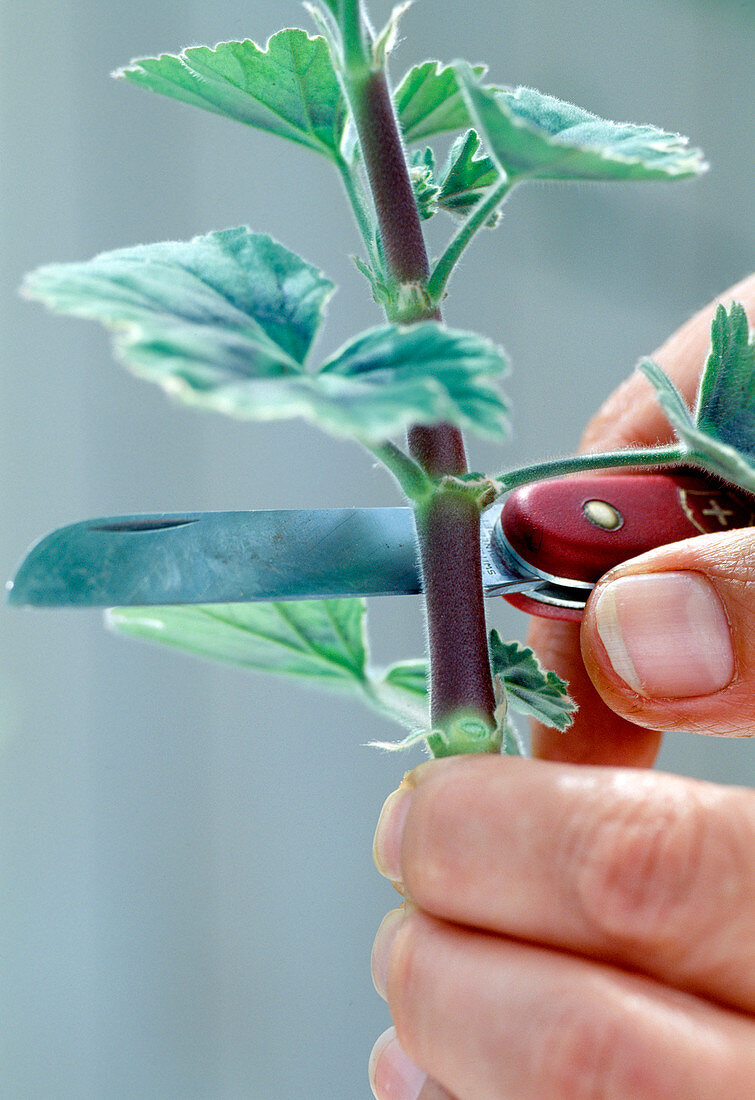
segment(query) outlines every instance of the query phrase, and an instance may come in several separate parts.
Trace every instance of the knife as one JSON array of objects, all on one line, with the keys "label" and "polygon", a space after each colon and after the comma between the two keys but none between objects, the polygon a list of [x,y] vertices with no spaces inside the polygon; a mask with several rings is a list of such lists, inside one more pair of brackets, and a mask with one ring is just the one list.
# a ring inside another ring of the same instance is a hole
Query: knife
[{"label": "knife", "polygon": [[[34,545],[7,586],[9,604],[42,607],[76,607],[218,603],[414,594],[422,590],[413,513],[408,507],[177,513],[110,517],[75,523],[52,532]],[[698,475],[667,470],[657,473],[578,475],[535,483],[515,491],[482,514],[481,565],[485,595],[502,595],[520,609],[545,617],[578,620],[595,583],[609,568],[653,548],[693,536],[755,524],[755,500],[730,486]]]}]

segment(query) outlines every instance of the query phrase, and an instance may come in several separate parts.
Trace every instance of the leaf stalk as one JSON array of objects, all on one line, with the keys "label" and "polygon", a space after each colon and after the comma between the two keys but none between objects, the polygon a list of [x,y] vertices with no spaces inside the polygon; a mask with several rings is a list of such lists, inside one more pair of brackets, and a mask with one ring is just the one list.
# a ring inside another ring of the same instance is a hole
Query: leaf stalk
[{"label": "leaf stalk", "polygon": [[436,304],[443,299],[449,278],[465,250],[477,232],[481,229],[504,200],[514,185],[514,181],[506,177],[498,183],[491,186],[485,199],[479,202],[454,235],[443,253],[434,266],[427,287],[430,300]]},{"label": "leaf stalk", "polygon": [[369,68],[368,53],[366,47],[360,0],[342,0],[342,28],[345,69],[354,75],[359,72],[366,72]]},{"label": "leaf stalk", "polygon": [[408,498],[413,502],[419,505],[427,502],[433,493],[434,483],[429,477],[421,465],[400,448],[390,441],[386,441],[379,444],[372,445],[368,448],[393,474]]},{"label": "leaf stalk", "polygon": [[372,270],[379,276],[382,269],[382,263],[376,245],[373,218],[368,205],[368,201],[363,189],[363,185],[354,168],[340,155],[335,163],[339,173],[361,237],[367,252]]},{"label": "leaf stalk", "polygon": [[580,472],[586,472],[612,468],[679,465],[690,461],[690,454],[678,443],[660,447],[629,449],[604,453],[576,455],[533,464],[496,474],[491,480],[498,484],[500,493],[505,493],[533,482]]}]

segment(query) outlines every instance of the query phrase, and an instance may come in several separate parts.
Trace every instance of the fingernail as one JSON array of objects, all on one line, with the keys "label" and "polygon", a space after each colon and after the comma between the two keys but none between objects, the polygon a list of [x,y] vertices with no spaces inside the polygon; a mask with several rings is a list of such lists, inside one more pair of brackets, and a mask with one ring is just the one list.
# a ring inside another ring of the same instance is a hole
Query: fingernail
[{"label": "fingernail", "polygon": [[373,858],[378,871],[392,882],[401,883],[401,845],[404,826],[412,795],[412,789],[403,787],[392,793],[385,802],[380,813],[373,844]]},{"label": "fingernail", "polygon": [[638,694],[652,698],[680,698],[706,695],[726,687],[734,675],[734,655],[728,621],[722,604],[713,586],[703,575],[692,572],[668,572],[626,576],[609,583],[599,596],[595,612],[598,633],[616,673]]},{"label": "fingernail", "polygon": [[392,948],[397,932],[403,921],[405,913],[402,908],[389,911],[383,919],[379,927],[374,941],[371,958],[371,970],[373,983],[377,992],[383,999],[387,999],[387,980]]},{"label": "fingernail", "polygon": [[369,1065],[369,1079],[374,1096],[379,1100],[418,1100],[428,1076],[409,1059],[397,1041],[394,1028],[389,1028],[376,1042],[371,1053]]}]

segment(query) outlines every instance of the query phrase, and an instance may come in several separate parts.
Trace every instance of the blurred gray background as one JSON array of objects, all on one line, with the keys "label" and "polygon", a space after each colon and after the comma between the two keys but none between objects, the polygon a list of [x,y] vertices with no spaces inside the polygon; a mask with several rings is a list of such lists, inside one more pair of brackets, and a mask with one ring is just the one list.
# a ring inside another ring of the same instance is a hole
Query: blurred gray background
[{"label": "blurred gray background", "polygon": [[[259,1098],[269,1100],[360,1100],[367,1097],[366,1061],[373,1038],[389,1023],[386,1008],[372,990],[367,962],[374,930],[396,895],[371,868],[370,843],[379,806],[411,762],[364,747],[397,731],[354,704],[107,634],[97,613],[11,613],[3,608],[0,641],[0,1095],[10,1098]],[[84,259],[102,250],[248,223],[277,237],[341,283],[324,339],[326,351],[379,316],[347,257],[358,243],[329,165],[295,146],[111,80],[108,72],[132,58],[230,38],[264,39],[283,24],[309,25],[298,3],[279,0],[4,0],[0,3],[2,156],[1,174],[0,573],[8,577],[30,541],[53,527],[85,516],[155,510],[375,505],[394,502],[393,487],[361,451],[299,424],[249,426],[187,411],[113,364],[104,332],[83,322],[59,319],[16,296],[22,273],[44,262]],[[687,134],[707,152],[713,168],[701,182],[676,185],[533,187],[515,193],[498,233],[483,236],[452,286],[445,318],[499,340],[512,356],[516,438],[504,448],[472,446],[474,466],[491,468],[571,451],[586,417],[635,364],[695,309],[747,273],[752,264],[752,7],[748,0],[594,0],[578,5],[562,0],[420,0],[405,18],[393,76],[427,56],[488,61],[495,81],[531,84],[608,117],[652,123]],[[755,744],[676,736],[665,743],[662,767],[725,782],[754,783]],[[372,601],[376,661],[419,654],[423,636],[415,599]],[[510,636],[524,636],[526,619],[496,600],[490,621]],[[376,22],[390,5],[373,0]]]}]

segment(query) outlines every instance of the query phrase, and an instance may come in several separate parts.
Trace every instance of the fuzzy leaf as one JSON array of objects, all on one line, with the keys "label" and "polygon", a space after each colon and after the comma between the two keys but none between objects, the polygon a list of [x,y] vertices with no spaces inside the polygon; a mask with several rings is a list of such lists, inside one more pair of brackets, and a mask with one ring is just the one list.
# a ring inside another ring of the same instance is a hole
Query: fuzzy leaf
[{"label": "fuzzy leaf", "polygon": [[[452,214],[466,216],[480,200],[489,188],[501,179],[500,173],[490,158],[480,152],[480,139],[473,128],[457,138],[450,149],[446,163],[438,174],[439,193],[437,197],[437,205]],[[495,213],[488,223],[491,228],[497,224],[500,215]]]},{"label": "fuzzy leaf", "polygon": [[515,727],[508,717],[505,717],[503,725],[503,736],[501,750],[502,755],[522,756],[526,755],[523,743]]},{"label": "fuzzy leaf", "polygon": [[152,58],[136,59],[115,74],[137,85],[300,143],[333,159],[337,158],[348,114],[347,106],[332,64],[327,43],[321,36],[311,37],[303,30],[288,28],[273,35],[263,49],[251,40],[223,42],[214,47],[190,47],[177,55],[165,54]]},{"label": "fuzzy leaf", "polygon": [[[445,66],[435,59],[416,66],[408,71],[394,93],[394,102],[404,139],[410,144],[441,133],[463,129],[471,125],[470,113],[461,94],[455,70],[452,66]],[[481,78],[486,71],[486,66],[479,65],[472,68],[474,74]]]},{"label": "fuzzy leaf", "polygon": [[568,686],[555,672],[544,670],[531,649],[516,642],[504,643],[495,629],[490,632],[490,657],[493,674],[501,679],[506,692],[506,698],[510,707],[547,725],[564,731],[571,723],[576,706],[567,694]]},{"label": "fuzzy leaf", "polygon": [[184,388],[177,395],[189,403],[243,419],[266,420],[301,416],[336,436],[357,438],[367,443],[378,442],[406,429],[412,423],[430,424],[449,422],[490,438],[499,438],[504,430],[506,406],[491,380],[502,373],[506,364],[500,352],[484,339],[466,333],[449,331],[432,322],[409,327],[390,325],[366,331],[346,345],[317,372],[240,381],[198,391]]},{"label": "fuzzy leaf", "polygon": [[108,612],[108,625],[123,633],[177,647],[195,655],[262,671],[313,680],[331,689],[348,689],[361,693],[366,679],[366,647],[364,631],[364,601],[356,599],[203,605],[138,608],[115,608]]},{"label": "fuzzy leaf", "polygon": [[[441,169],[436,171],[434,152],[429,148],[411,150],[408,157],[410,177],[420,216],[423,220],[429,219],[440,209],[459,217],[465,217],[487,192],[489,188],[501,179],[500,173],[489,157],[480,153],[480,142],[475,130],[469,130],[455,140]],[[501,217],[496,211],[486,224],[493,229]]]},{"label": "fuzzy leaf", "polygon": [[305,370],[304,361],[321,322],[324,305],[334,288],[321,272],[268,237],[242,228],[208,235],[189,242],[170,242],[108,252],[87,263],[47,266],[27,277],[25,292],[64,313],[99,320],[114,331],[116,349],[129,366],[187,403],[243,418],[263,420],[302,416],[333,433],[368,440],[383,439],[413,423],[430,424],[447,421],[491,437],[501,434],[506,407],[492,381],[505,372],[506,360],[494,344],[475,335],[446,329],[434,322],[408,327],[388,325],[366,331],[345,345],[315,373]]},{"label": "fuzzy leaf", "polygon": [[748,319],[741,303],[733,302],[729,312],[720,304],[711,326],[711,349],[701,381],[697,404],[696,423],[700,430],[721,440],[751,458],[755,458],[755,341],[750,338]]},{"label": "fuzzy leaf", "polygon": [[501,437],[507,407],[492,382],[506,372],[507,364],[502,352],[489,341],[474,334],[445,328],[434,321],[407,326],[388,325],[367,331],[350,342],[324,366],[316,378],[318,385],[330,388],[321,394],[323,406],[327,396],[337,401],[336,418],[350,426],[345,430],[360,438],[384,438],[413,423],[431,424],[449,422],[485,436]]},{"label": "fuzzy leaf", "polygon": [[656,390],[656,395],[691,462],[751,492],[755,492],[755,344],[750,336],[747,317],[743,307],[735,301],[728,312],[722,305],[718,307],[711,327],[711,348],[701,380],[694,418],[673,383],[659,366],[649,359],[641,362],[640,367]]},{"label": "fuzzy leaf", "polygon": [[422,220],[427,220],[437,212],[440,192],[440,186],[435,177],[435,161],[432,149],[428,147],[422,150],[411,150],[408,157],[409,175],[419,215]]},{"label": "fuzzy leaf", "polygon": [[462,61],[455,66],[458,82],[474,124],[482,135],[494,160],[509,177],[573,180],[634,180],[677,179],[701,174],[707,166],[699,149],[689,148],[686,138],[648,126],[610,122],[573,105],[525,87],[513,89],[483,86],[470,67]]},{"label": "fuzzy leaf", "polygon": [[121,633],[144,640],[162,643],[185,651],[195,656],[311,682],[313,686],[349,693],[387,717],[412,730],[426,729],[429,721],[424,683],[424,662],[405,662],[382,672],[372,670],[368,665],[369,652],[366,637],[366,605],[363,599],[238,603],[231,604],[113,608],[105,615],[108,626]]},{"label": "fuzzy leaf", "polygon": [[27,277],[23,292],[60,312],[99,321],[113,330],[116,349],[130,367],[182,396],[188,391],[202,394],[244,379],[297,375],[321,322],[325,304],[334,287],[322,273],[266,235],[238,228],[194,238],[191,242],[167,242],[106,252],[85,263],[55,264],[40,268]]},{"label": "fuzzy leaf", "polygon": [[397,663],[385,671],[383,675],[383,681],[391,687],[404,692],[409,696],[423,702],[427,700],[427,663],[423,660],[414,660]]},{"label": "fuzzy leaf", "polygon": [[690,431],[694,429],[694,422],[692,416],[676,386],[661,368],[651,360],[647,359],[640,362],[639,366],[656,390],[656,397],[664,412],[675,429],[677,433]]},{"label": "fuzzy leaf", "polygon": [[374,64],[377,68],[384,69],[388,58],[397,44],[400,22],[404,15],[412,5],[415,0],[404,0],[395,5],[383,29],[375,36],[372,48]]}]

